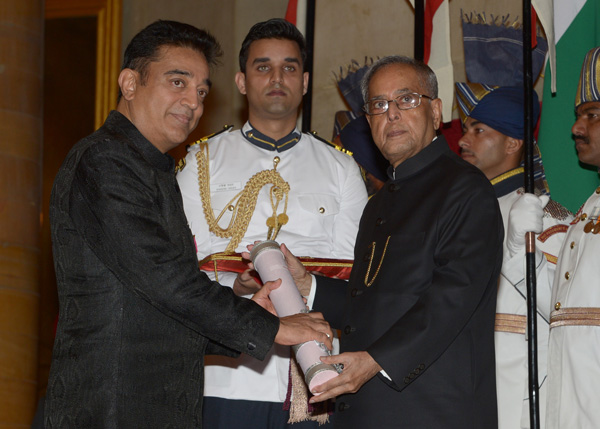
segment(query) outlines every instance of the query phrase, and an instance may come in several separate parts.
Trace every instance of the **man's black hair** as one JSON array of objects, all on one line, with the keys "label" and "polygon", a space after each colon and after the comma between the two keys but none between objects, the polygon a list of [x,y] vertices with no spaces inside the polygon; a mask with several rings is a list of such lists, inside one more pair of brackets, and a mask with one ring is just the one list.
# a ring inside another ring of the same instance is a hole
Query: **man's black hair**
[{"label": "man's black hair", "polygon": [[239,55],[239,66],[242,73],[246,73],[246,65],[248,58],[248,54],[250,46],[253,42],[264,39],[282,39],[296,42],[299,47],[303,70],[305,66],[307,56],[305,38],[298,29],[292,24],[280,18],[275,18],[267,21],[256,23],[250,30],[243,42]]},{"label": "man's black hair", "polygon": [[[208,64],[213,65],[218,64],[218,58],[223,55],[221,48],[215,37],[206,31],[184,23],[165,20],[158,20],[146,27],[134,36],[125,51],[122,69],[128,68],[137,71],[140,75],[142,85],[146,81],[149,63],[160,60],[161,48],[167,46],[189,48],[203,54]],[[119,90],[119,99],[122,94]]]}]

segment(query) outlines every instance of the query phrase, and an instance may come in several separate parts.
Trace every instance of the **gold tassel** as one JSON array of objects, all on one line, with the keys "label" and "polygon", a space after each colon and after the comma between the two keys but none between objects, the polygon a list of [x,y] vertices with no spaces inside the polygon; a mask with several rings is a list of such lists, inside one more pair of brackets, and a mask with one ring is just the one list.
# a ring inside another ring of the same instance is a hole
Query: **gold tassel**
[{"label": "gold tassel", "polygon": [[308,409],[308,388],[304,380],[304,376],[300,367],[296,360],[295,356],[292,355],[290,362],[291,380],[292,386],[290,410],[290,415],[288,423],[292,424],[304,421],[317,421],[319,426],[329,422],[328,407],[328,401],[312,404],[313,410],[311,414]]}]

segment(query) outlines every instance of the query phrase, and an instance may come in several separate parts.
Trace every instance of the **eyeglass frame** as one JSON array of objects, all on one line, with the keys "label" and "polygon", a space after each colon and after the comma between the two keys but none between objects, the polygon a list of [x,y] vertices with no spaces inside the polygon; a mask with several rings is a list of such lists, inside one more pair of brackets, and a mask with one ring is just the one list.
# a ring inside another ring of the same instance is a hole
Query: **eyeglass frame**
[{"label": "eyeglass frame", "polygon": [[[421,105],[423,97],[430,100],[434,100],[434,98],[427,95],[414,92],[407,92],[402,94],[391,100],[374,98],[365,103],[362,107],[362,109],[367,115],[372,116],[380,115],[385,113],[389,110],[390,102],[394,102],[398,110],[410,110],[418,107]],[[419,95],[419,101],[417,105],[407,108],[401,108],[396,100],[408,94],[415,95]],[[373,101],[386,101],[387,106],[383,112],[379,113],[369,113],[367,108],[368,104]]]}]

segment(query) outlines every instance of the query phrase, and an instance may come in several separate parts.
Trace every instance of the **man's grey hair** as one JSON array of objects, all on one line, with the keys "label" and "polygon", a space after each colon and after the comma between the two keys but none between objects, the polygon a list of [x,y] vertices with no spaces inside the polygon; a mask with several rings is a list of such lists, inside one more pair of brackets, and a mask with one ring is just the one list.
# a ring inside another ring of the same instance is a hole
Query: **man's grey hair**
[{"label": "man's grey hair", "polygon": [[402,64],[410,66],[416,71],[419,77],[419,84],[427,91],[426,95],[434,99],[438,97],[438,85],[436,76],[429,66],[418,60],[405,56],[387,56],[378,60],[371,65],[365,74],[361,82],[361,92],[365,103],[369,100],[369,95],[368,90],[369,84],[374,75],[381,69],[394,64]]}]

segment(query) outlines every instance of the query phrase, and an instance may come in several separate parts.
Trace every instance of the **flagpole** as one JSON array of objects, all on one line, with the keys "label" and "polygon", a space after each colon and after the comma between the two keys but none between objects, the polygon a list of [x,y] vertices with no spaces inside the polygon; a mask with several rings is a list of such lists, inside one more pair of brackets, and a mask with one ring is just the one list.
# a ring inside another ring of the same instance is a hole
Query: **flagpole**
[{"label": "flagpole", "polygon": [[[535,429],[540,429],[539,404],[538,366],[537,351],[537,327],[536,284],[535,255],[535,236],[534,232],[527,232],[526,237],[526,271],[527,293],[527,322],[528,344],[528,367],[530,428]],[[532,67],[531,0],[523,0],[523,65],[525,106],[524,112],[524,128],[525,164],[524,185],[526,193],[534,193],[533,148],[533,88]]]},{"label": "flagpole", "polygon": [[423,62],[424,58],[424,8],[425,10],[424,0],[415,0],[414,3],[415,14],[414,17],[414,58]]},{"label": "flagpole", "polygon": [[303,98],[302,113],[302,132],[311,132],[312,102],[312,92],[314,40],[315,22],[315,0],[307,0],[306,13],[306,26],[305,33],[307,56],[305,67],[305,71],[309,73],[309,77],[307,91]]}]

